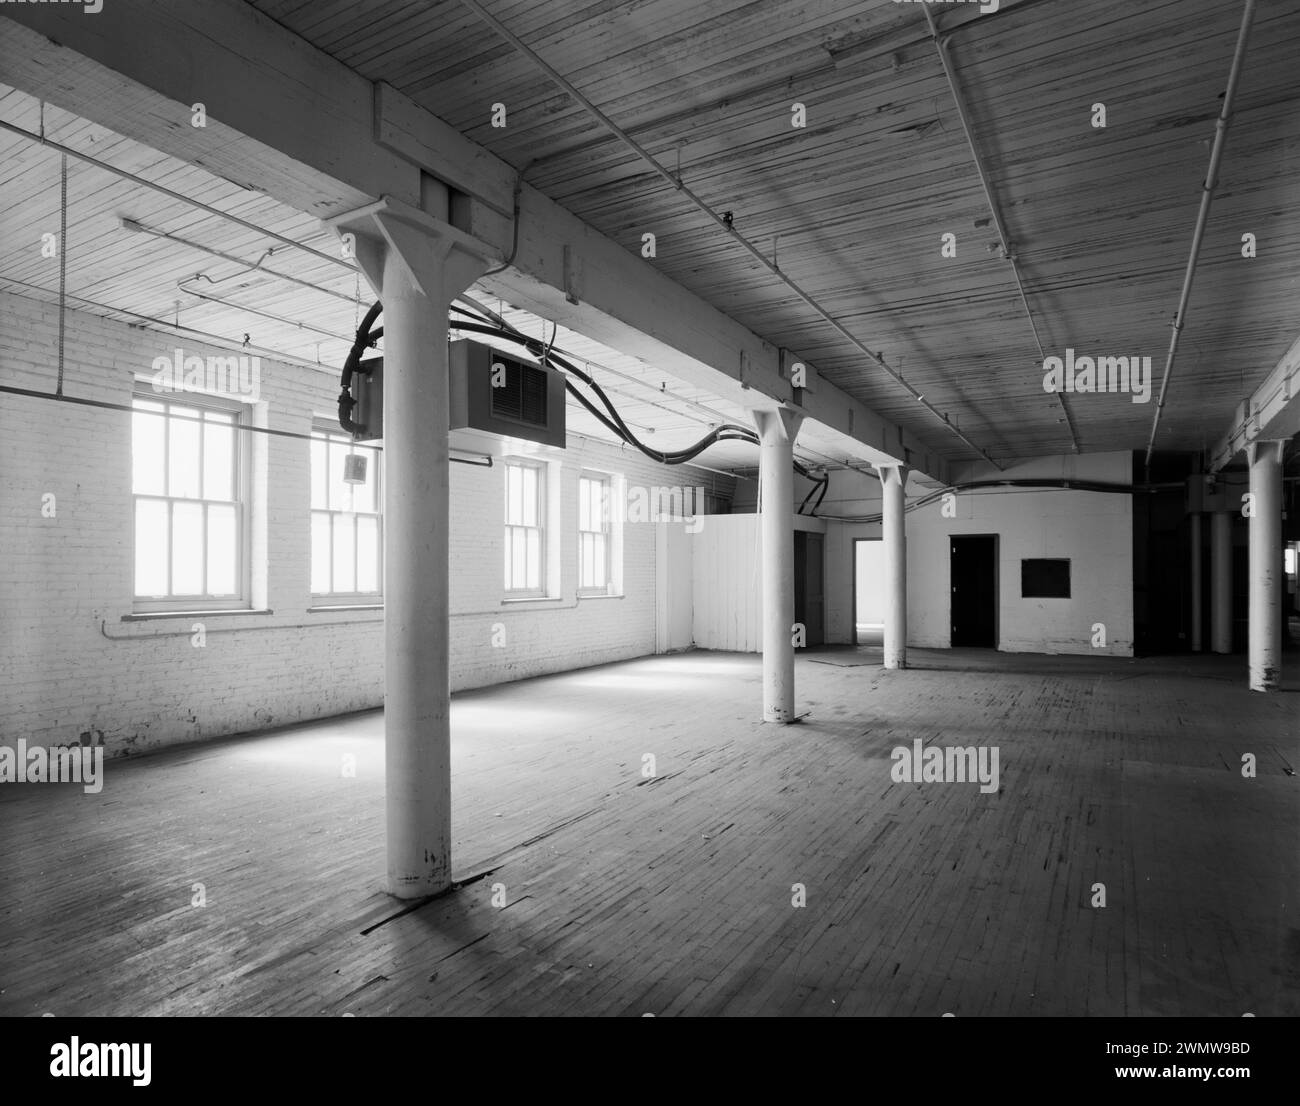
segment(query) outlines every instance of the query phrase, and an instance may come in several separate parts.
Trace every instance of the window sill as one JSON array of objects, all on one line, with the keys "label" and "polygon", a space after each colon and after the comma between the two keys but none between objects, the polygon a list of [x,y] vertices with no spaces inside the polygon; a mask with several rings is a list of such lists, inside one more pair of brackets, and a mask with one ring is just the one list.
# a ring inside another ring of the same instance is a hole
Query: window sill
[{"label": "window sill", "polygon": [[551,596],[529,596],[527,597],[508,597],[501,600],[503,606],[522,604],[558,604],[563,601],[561,597]]},{"label": "window sill", "polygon": [[101,619],[100,633],[111,641],[127,641],[191,635],[192,623],[202,623],[206,634],[290,631],[321,631],[330,626],[383,626],[383,611],[366,610],[351,618],[344,609],[301,614],[281,614],[278,618],[250,619],[230,616],[274,614],[271,610],[256,610],[177,612],[160,612],[156,614],[136,614],[122,616],[122,622],[129,623],[118,633],[108,633],[106,619]]},{"label": "window sill", "polygon": [[195,610],[161,611],[157,612],[135,612],[121,616],[121,622],[153,621],[162,619],[239,616],[269,616],[275,613],[273,609],[199,609]]},{"label": "window sill", "polygon": [[385,606],[381,603],[366,603],[364,604],[327,604],[313,605],[308,608],[308,613],[337,613],[355,611],[364,612],[383,611]]},{"label": "window sill", "polygon": [[603,600],[607,599],[616,600],[620,600],[626,598],[625,593],[588,592],[590,593],[579,592],[577,598],[582,601],[591,600]]}]

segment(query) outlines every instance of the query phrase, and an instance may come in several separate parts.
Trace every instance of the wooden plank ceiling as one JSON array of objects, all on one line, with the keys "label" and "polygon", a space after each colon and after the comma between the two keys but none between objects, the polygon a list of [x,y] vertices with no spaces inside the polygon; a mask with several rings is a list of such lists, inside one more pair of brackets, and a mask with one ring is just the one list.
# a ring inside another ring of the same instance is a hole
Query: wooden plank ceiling
[{"label": "wooden plank ceiling", "polygon": [[[487,0],[487,8],[710,203],[809,292],[979,444],[1000,459],[1071,451],[1061,402],[1043,392],[1041,360],[1008,263],[991,246],[997,234],[919,5],[839,0]],[[999,12],[982,16],[973,4],[933,7],[942,27],[957,26],[950,49],[1021,268],[1045,353],[1148,355],[1160,376],[1241,11],[1236,1],[1001,0]],[[646,230],[658,236],[657,267],[771,341],[812,359],[837,384],[955,461],[975,456],[743,250],[457,0],[255,0],[256,7],[370,79],[388,81],[526,173],[529,182],[637,253]],[[1235,408],[1300,333],[1300,231],[1295,214],[1300,196],[1300,8],[1288,0],[1261,2],[1158,447],[1196,451],[1222,434]],[[69,161],[68,291],[74,306],[172,319],[230,342],[250,342],[337,370],[367,293],[356,274],[76,161]],[[47,106],[42,123],[49,137],[330,254],[338,247],[314,218]],[[59,229],[59,155],[0,130],[0,288],[48,297],[58,288],[57,264],[39,254],[40,232]],[[654,443],[673,449],[697,438],[710,421],[744,415],[645,364],[564,333],[559,343],[625,376],[601,375],[631,422],[655,429]],[[1066,396],[1083,452],[1144,447],[1155,407],[1122,395]],[[34,99],[0,86],[0,119],[36,133],[43,119]],[[712,464],[752,467],[752,448],[734,443],[705,455]],[[845,459],[814,432],[806,437],[808,461]],[[1241,235],[1257,235],[1258,258],[1241,258]],[[1093,103],[1107,104],[1107,128],[1091,127]],[[941,257],[942,234],[956,234],[957,258]],[[122,229],[122,215],[172,238]],[[793,102],[806,104],[807,127],[791,127]],[[507,127],[489,125],[496,102],[507,105]],[[574,427],[604,436],[593,419]]]},{"label": "wooden plank ceiling", "polygon": [[[151,334],[151,356],[124,370],[149,375],[152,355],[170,356],[175,346],[203,342],[255,354],[297,360],[337,379],[357,325],[372,300],[367,285],[351,265],[334,264],[75,158],[68,158],[66,291],[68,307],[128,322]],[[15,90],[0,86],[0,120],[55,142],[331,256],[339,253],[337,239],[311,216],[122,137]],[[725,422],[752,425],[744,411],[700,388],[671,378],[642,362],[476,292],[478,300],[520,330],[570,355],[601,384],[633,431],[651,448],[676,449],[697,441],[712,427]],[[0,129],[0,259],[0,290],[57,303],[60,260],[42,253],[42,235],[60,232],[61,158],[57,151]],[[732,471],[756,467],[756,448],[736,441],[718,443],[700,457],[700,464]],[[815,434],[800,447],[800,458],[810,466],[845,460],[828,436]],[[571,397],[567,413],[570,430],[607,442],[616,439]],[[500,342],[502,351],[519,354],[518,346]]]},{"label": "wooden plank ceiling", "polygon": [[[990,214],[920,5],[871,0],[485,0],[485,7],[717,209],[734,211],[736,230],[777,255],[779,266],[990,452],[1003,457],[1070,451],[1061,404],[1042,390],[1042,364],[1007,262],[994,250]],[[1002,0],[997,13],[981,14],[974,5],[933,6],[942,27],[955,26],[952,56],[1020,263],[1045,352],[1150,356],[1160,376],[1242,7],[1223,0]],[[527,174],[528,181],[635,251],[645,230],[658,235],[658,267],[770,340],[813,358],[833,381],[956,459],[974,456],[792,294],[457,0],[253,0],[256,7],[372,80],[386,80]],[[1290,0],[1264,0],[1258,10],[1159,447],[1195,450],[1223,431],[1235,407],[1300,332],[1298,200],[1300,196],[1300,9]],[[1066,397],[1083,451],[1143,448],[1155,406],[1115,395]],[[1241,235],[1257,235],[1258,258],[1241,258]],[[941,257],[941,235],[957,235],[957,259]],[[807,127],[790,126],[794,101],[807,105]],[[491,127],[492,104],[506,104],[507,127]],[[1108,108],[1105,130],[1090,125],[1095,102]]]}]

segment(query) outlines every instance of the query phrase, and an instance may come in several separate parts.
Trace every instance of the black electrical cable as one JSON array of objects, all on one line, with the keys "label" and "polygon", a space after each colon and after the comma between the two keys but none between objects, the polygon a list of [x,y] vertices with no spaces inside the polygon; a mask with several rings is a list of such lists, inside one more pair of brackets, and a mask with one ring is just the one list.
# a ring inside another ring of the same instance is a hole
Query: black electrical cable
[{"label": "black electrical cable", "polygon": [[802,515],[813,497],[819,489],[820,485],[819,480],[808,492],[800,503],[796,513]]},{"label": "black electrical cable", "polygon": [[609,398],[591,377],[566,359],[553,352],[547,353],[547,346],[537,339],[477,323],[459,323],[454,324],[455,329],[510,341],[523,347],[546,364],[553,364],[568,374],[577,377],[597,396],[608,412],[608,417],[596,408],[571,381],[566,379],[566,390],[571,394],[610,431],[657,462],[669,465],[686,463],[720,440],[744,440],[757,445],[757,433],[733,424],[722,424],[690,447],[673,451],[656,450],[640,441],[626,424]]},{"label": "black electrical cable", "polygon": [[[544,343],[517,330],[496,314],[476,303],[478,312],[451,303],[449,310],[474,322],[450,321],[451,328],[511,342],[521,346],[545,365],[554,365],[564,373],[566,391],[615,436],[657,462],[668,466],[688,463],[718,441],[736,440],[758,445],[760,440],[756,431],[735,424],[725,423],[715,427],[696,443],[679,450],[657,450],[640,441],[624,421],[609,397],[594,379],[552,348],[558,328],[553,331],[550,341]],[[359,431],[349,416],[355,402],[350,393],[352,376],[357,370],[363,350],[374,346],[383,333],[383,328],[373,329],[374,322],[382,310],[381,302],[375,301],[358,327],[355,339],[344,366],[339,401],[339,425],[350,434]],[[805,478],[819,482],[823,497],[829,477],[816,478],[802,463],[794,462],[793,469]],[[570,376],[577,378],[591,390],[605,408],[603,412],[570,380]]]},{"label": "black electrical cable", "polygon": [[820,492],[820,496],[810,512],[811,515],[815,515],[816,510],[824,498],[829,482],[830,475],[827,471],[819,478],[815,478],[806,472],[800,473],[815,481],[814,485],[803,499],[796,513],[803,514],[810,501]]},{"label": "black electrical cable", "polygon": [[363,350],[373,347],[382,333],[382,328],[376,332],[372,331],[373,323],[383,309],[381,303],[377,300],[368,310],[357,329],[354,341],[343,367],[341,381],[341,389],[338,401],[338,420],[342,430],[354,436],[362,431],[350,418],[351,410],[357,404],[350,391],[352,378],[358,367]]},{"label": "black electrical cable", "polygon": [[[651,449],[640,442],[624,422],[612,402],[595,381],[569,361],[552,351],[555,335],[544,345],[538,340],[524,334],[487,309],[479,306],[484,315],[490,316],[494,325],[485,325],[479,316],[453,304],[451,310],[477,320],[472,324],[451,323],[455,329],[510,341],[523,346],[544,364],[553,364],[580,379],[594,391],[605,406],[613,422],[591,406],[584,396],[566,380],[566,387],[583,405],[609,429],[629,444],[633,444],[654,459],[670,464],[683,463],[717,440],[745,440],[757,445],[759,439],[754,431],[731,424],[723,424],[714,430],[721,433],[719,438],[708,438],[685,450],[665,452]],[[801,474],[808,475],[802,466],[795,466]]]},{"label": "black electrical cable", "polygon": [[830,475],[828,471],[824,476],[822,481],[820,493],[816,501],[813,505],[809,513],[814,516],[824,500],[828,490]]},{"label": "black electrical cable", "polygon": [[[616,425],[589,404],[579,391],[570,386],[566,389],[612,432],[626,442],[635,445],[654,459],[674,464],[693,458],[714,440],[707,440],[697,447],[664,453],[643,446],[623,421],[613,404],[590,376],[580,371],[570,362],[552,352],[558,328],[554,328],[550,340],[539,349],[540,342],[521,332],[500,316],[475,301],[469,301],[475,311],[452,304],[450,310],[474,320],[476,325],[485,326],[485,317],[491,325],[480,330],[452,321],[453,328],[499,338],[523,345],[544,364],[552,363],[582,379],[597,393]],[[749,428],[723,424],[720,440],[742,440],[758,445],[758,435]],[[794,466],[797,472],[809,479],[817,479],[797,461]]]}]

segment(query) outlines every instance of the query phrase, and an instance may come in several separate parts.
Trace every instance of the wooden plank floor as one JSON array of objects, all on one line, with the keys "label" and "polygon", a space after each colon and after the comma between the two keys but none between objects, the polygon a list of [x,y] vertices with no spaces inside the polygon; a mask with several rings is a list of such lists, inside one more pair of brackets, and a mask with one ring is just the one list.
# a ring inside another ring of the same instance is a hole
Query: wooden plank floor
[{"label": "wooden plank floor", "polygon": [[[1294,1015],[1300,1012],[1300,803],[1300,683],[1269,697],[1246,691],[1242,658],[1131,660],[912,650],[913,669],[886,673],[867,647],[801,654],[797,668],[803,723],[788,728],[755,723],[760,671],[756,656],[696,653],[617,664],[455,696],[453,706],[454,836],[457,875],[485,877],[411,912],[384,894],[382,718],[377,712],[108,764],[102,793],[46,785],[0,786],[0,1015],[268,1014],[1045,1015]],[[997,745],[1001,791],[985,796],[975,784],[894,784],[889,751],[918,737],[928,745]],[[1241,753],[1257,755],[1258,778],[1241,778]],[[656,778],[641,777],[644,753],[656,756]],[[1105,884],[1106,908],[1092,907],[1093,884]],[[806,907],[792,907],[792,885],[805,885]],[[206,906],[192,906],[193,883],[204,884]],[[343,756],[356,757],[356,778],[342,775]]]}]

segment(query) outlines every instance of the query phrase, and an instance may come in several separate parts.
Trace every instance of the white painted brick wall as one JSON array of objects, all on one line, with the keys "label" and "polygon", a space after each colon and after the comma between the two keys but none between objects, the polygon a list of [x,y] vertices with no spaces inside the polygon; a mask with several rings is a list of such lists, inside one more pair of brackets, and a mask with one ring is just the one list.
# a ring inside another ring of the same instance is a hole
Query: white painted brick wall
[{"label": "white painted brick wall", "polygon": [[[269,615],[206,616],[206,647],[191,646],[191,618],[123,623],[132,608],[130,415],[0,392],[0,680],[6,709],[0,716],[0,743],[63,744],[88,734],[113,756],[379,706],[382,702],[383,631],[380,612],[310,612],[309,447],[305,441],[260,435],[271,477],[264,492],[267,534],[264,562]],[[655,650],[655,540],[653,523],[624,525],[624,598],[577,599],[577,479],[583,467],[624,474],[629,485],[707,485],[729,496],[730,483],[707,472],[656,465],[636,452],[572,437],[569,450],[541,453],[561,461],[562,593],[547,609],[502,603],[503,469],[451,466],[451,681],[453,691],[648,654]],[[134,373],[148,374],[152,359],[181,345],[188,354],[227,353],[195,342],[69,310],[66,317],[65,395],[129,404]],[[0,383],[47,392],[54,390],[57,359],[57,308],[41,301],[0,293]],[[332,414],[338,376],[262,358],[261,394],[271,427],[308,433],[314,415]],[[41,496],[48,491],[57,496],[57,518],[41,517]],[[504,625],[506,645],[493,647],[492,626]]]}]

